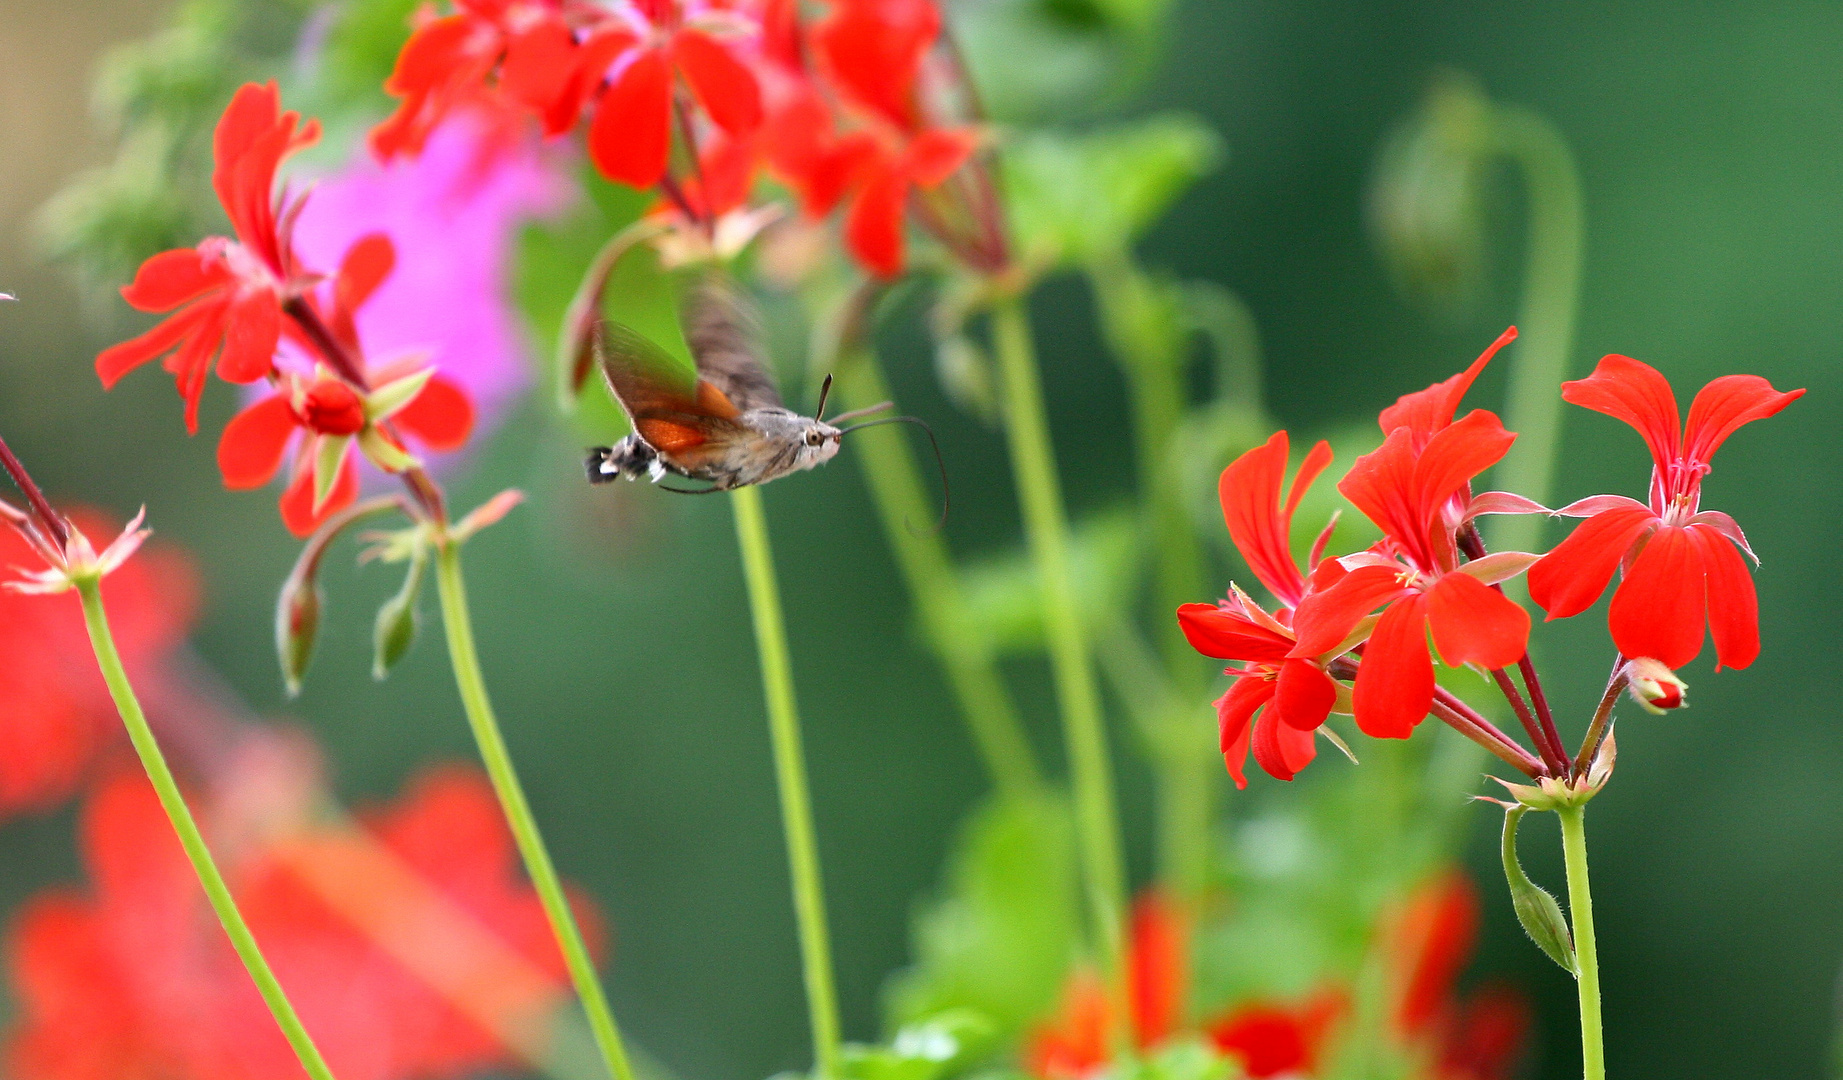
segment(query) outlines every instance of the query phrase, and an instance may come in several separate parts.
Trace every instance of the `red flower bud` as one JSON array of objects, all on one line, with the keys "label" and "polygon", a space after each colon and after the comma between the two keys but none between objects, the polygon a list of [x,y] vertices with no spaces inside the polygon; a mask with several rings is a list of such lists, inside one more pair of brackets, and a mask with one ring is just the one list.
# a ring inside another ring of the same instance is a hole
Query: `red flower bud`
[{"label": "red flower bud", "polygon": [[365,427],[366,420],[363,400],[358,393],[342,382],[335,379],[324,378],[317,381],[306,391],[297,413],[302,424],[317,433],[340,436],[356,434]]},{"label": "red flower bud", "polygon": [[1647,657],[1638,657],[1627,663],[1625,671],[1631,696],[1644,708],[1656,714],[1683,707],[1686,703],[1687,684],[1678,678],[1673,671],[1657,660]]}]

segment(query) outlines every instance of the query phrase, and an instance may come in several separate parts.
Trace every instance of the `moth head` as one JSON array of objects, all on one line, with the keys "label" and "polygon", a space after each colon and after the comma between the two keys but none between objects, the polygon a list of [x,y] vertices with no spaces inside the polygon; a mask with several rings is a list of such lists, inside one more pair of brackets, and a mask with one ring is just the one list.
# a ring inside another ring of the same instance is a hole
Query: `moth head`
[{"label": "moth head", "polygon": [[841,443],[842,431],[838,428],[822,421],[810,421],[801,433],[800,455],[803,461],[818,464],[829,460],[837,454]]}]

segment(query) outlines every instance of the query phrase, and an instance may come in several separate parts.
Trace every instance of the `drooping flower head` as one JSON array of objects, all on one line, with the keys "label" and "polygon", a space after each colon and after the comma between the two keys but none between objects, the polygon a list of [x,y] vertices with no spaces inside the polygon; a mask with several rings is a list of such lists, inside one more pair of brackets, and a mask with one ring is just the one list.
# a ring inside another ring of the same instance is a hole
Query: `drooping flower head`
[{"label": "drooping flower head", "polygon": [[1685,666],[1702,650],[1705,623],[1715,642],[1719,667],[1746,668],[1759,652],[1757,596],[1741,552],[1753,554],[1738,524],[1725,513],[1700,509],[1701,485],[1716,449],[1742,425],[1777,414],[1805,391],[1779,392],[1758,376],[1732,375],[1711,380],[1697,395],[1683,423],[1669,382],[1651,366],[1625,356],[1607,355],[1589,378],[1562,384],[1565,400],[1625,421],[1641,433],[1653,458],[1649,504],[1621,496],[1596,496],[1563,508],[1560,513],[1587,519],[1530,571],[1530,596],[1554,620],[1584,611],[1604,592],[1616,568],[1625,570],[1608,614],[1613,643],[1628,657],[1650,657],[1671,670]]}]

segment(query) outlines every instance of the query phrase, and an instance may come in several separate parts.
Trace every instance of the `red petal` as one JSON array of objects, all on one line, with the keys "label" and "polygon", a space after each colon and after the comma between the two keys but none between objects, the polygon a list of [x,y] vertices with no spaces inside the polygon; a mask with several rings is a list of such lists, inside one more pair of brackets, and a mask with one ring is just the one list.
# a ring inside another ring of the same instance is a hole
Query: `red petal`
[{"label": "red petal", "polygon": [[1187,988],[1187,937],[1183,918],[1178,908],[1156,890],[1148,890],[1136,899],[1131,916],[1128,987],[1136,1043],[1143,1048],[1164,1043],[1180,1024]]},{"label": "red petal", "polygon": [[[1222,472],[1218,487],[1224,520],[1234,544],[1257,578],[1284,604],[1297,607],[1305,591],[1305,582],[1290,549],[1290,510],[1281,509],[1282,486],[1290,452],[1287,432],[1279,431],[1264,444],[1241,455]],[[1302,468],[1301,479],[1294,484],[1296,496],[1309,481]]]},{"label": "red petal", "polygon": [[1336,703],[1337,687],[1332,677],[1316,664],[1307,660],[1293,659],[1283,663],[1276,684],[1277,690],[1274,710],[1287,726],[1310,732],[1323,724]]},{"label": "red petal", "polygon": [[226,381],[239,384],[255,382],[270,374],[281,331],[281,316],[278,299],[275,294],[266,290],[253,290],[238,295],[228,307],[224,348],[217,365],[217,374]]},{"label": "red petal", "polygon": [[1345,639],[1362,619],[1383,604],[1402,596],[1407,591],[1400,582],[1398,568],[1391,566],[1364,566],[1351,571],[1329,589],[1306,597],[1295,613],[1294,626],[1299,642],[1289,655],[1300,658],[1316,656],[1335,647]]},{"label": "red petal", "polygon": [[894,0],[877,4],[840,4],[832,15],[815,26],[812,35],[814,46],[835,85],[864,105],[879,112],[892,123],[908,129],[914,117],[913,90],[922,59],[939,34],[941,15],[933,0]]},{"label": "red petal", "polygon": [[268,483],[280,467],[288,442],[299,426],[287,396],[278,393],[239,413],[228,422],[221,435],[217,450],[217,457],[226,487],[235,490],[255,488]]},{"label": "red petal", "polygon": [[1407,738],[1431,706],[1435,682],[1433,667],[1427,644],[1427,602],[1420,594],[1401,598],[1384,611],[1368,643],[1354,683],[1353,704],[1357,724],[1366,734],[1378,738]]},{"label": "red petal", "polygon": [[1660,526],[1642,550],[1613,597],[1609,612],[1609,627],[1615,644],[1626,657],[1650,657],[1675,670],[1688,664],[1702,648],[1706,605],[1702,554],[1684,527]]},{"label": "red petal", "polygon": [[1303,730],[1283,722],[1274,715],[1274,709],[1269,708],[1254,726],[1252,747],[1256,760],[1268,774],[1282,781],[1290,781],[1312,761],[1316,754],[1316,728]]},{"label": "red petal", "polygon": [[1476,476],[1499,461],[1515,441],[1515,435],[1506,430],[1497,416],[1487,410],[1474,410],[1464,418],[1442,429],[1429,439],[1415,466],[1414,478],[1416,507],[1423,528],[1434,526],[1442,505]]},{"label": "red petal", "polygon": [[1258,675],[1246,675],[1238,678],[1228,691],[1215,702],[1219,721],[1219,744],[1227,769],[1238,789],[1245,789],[1247,785],[1244,769],[1249,746],[1251,724],[1254,713],[1272,699],[1275,684]]},{"label": "red petal", "polygon": [[559,98],[568,91],[577,57],[575,41],[569,27],[559,19],[549,18],[537,22],[510,37],[500,72],[500,83],[509,96],[540,115],[549,116],[556,108]]},{"label": "red petal", "polygon": [[978,143],[977,132],[965,129],[939,129],[922,132],[910,144],[905,157],[905,170],[912,181],[923,188],[932,188],[944,182],[956,172],[972,154]]},{"label": "red petal", "polygon": [[1408,428],[1399,428],[1389,434],[1378,449],[1357,458],[1337,487],[1354,506],[1406,550],[1418,558],[1425,558],[1424,523],[1414,496],[1415,453],[1412,444],[1413,434]]},{"label": "red petal", "polygon": [[1277,662],[1285,658],[1293,642],[1248,619],[1210,604],[1193,603],[1181,606],[1177,613],[1182,631],[1193,648],[1203,655],[1218,659],[1248,662]]},{"label": "red petal", "polygon": [[754,74],[722,45],[702,32],[686,28],[676,35],[673,45],[673,59],[697,97],[717,125],[732,134],[746,134],[760,124],[762,116],[761,96]]},{"label": "red petal", "polygon": [[1529,596],[1544,610],[1549,620],[1571,617],[1591,606],[1601,595],[1624,556],[1643,531],[1658,520],[1647,507],[1635,504],[1605,511],[1583,521],[1570,536],[1531,567],[1528,572]]},{"label": "red petal", "polygon": [[1425,1034],[1452,1003],[1456,981],[1470,959],[1481,921],[1480,904],[1475,886],[1459,871],[1446,871],[1415,890],[1405,906],[1394,929],[1393,950],[1398,962],[1398,995],[1394,1018],[1397,1029],[1407,1039]]},{"label": "red petal", "polygon": [[192,247],[171,250],[152,256],[141,264],[132,283],[120,290],[124,300],[139,310],[151,312],[167,311],[212,289],[220,287],[231,281],[232,275],[221,259],[208,258]]},{"label": "red petal", "polygon": [[458,449],[466,443],[474,422],[474,410],[471,400],[463,388],[448,378],[438,374],[433,376],[413,400],[391,418],[392,423],[433,450],[445,452]]},{"label": "red petal", "polygon": [[387,78],[383,88],[393,95],[425,94],[443,82],[464,59],[464,47],[475,31],[476,22],[466,15],[456,14],[429,21],[417,27],[399,52],[392,72]]},{"label": "red petal", "polygon": [[848,212],[845,228],[847,242],[854,254],[874,274],[883,278],[894,278],[901,273],[904,262],[903,214],[908,184],[894,169],[879,166],[865,183]]},{"label": "red petal", "polygon": [[284,523],[291,533],[299,538],[307,538],[330,517],[353,502],[358,493],[358,473],[353,455],[348,452],[343,460],[333,488],[317,514],[313,509],[314,495],[313,468],[300,467],[280,499],[279,506]]},{"label": "red petal", "polygon": [[1428,620],[1434,642],[1443,661],[1451,667],[1471,663],[1493,671],[1516,663],[1527,650],[1530,621],[1527,611],[1501,593],[1468,574],[1455,572],[1443,576],[1427,594]]},{"label": "red petal", "polygon": [[213,186],[222,204],[229,210],[239,202],[234,175],[239,163],[261,139],[276,127],[280,116],[280,97],[276,82],[272,80],[265,84],[246,83],[239,88],[221,116],[214,132],[214,167]]},{"label": "red petal", "polygon": [[1749,375],[1729,375],[1712,380],[1698,393],[1690,408],[1686,425],[1684,454],[1692,460],[1706,464],[1726,438],[1745,424],[1774,415],[1806,392],[1802,389],[1782,393],[1776,391],[1766,379]]},{"label": "red petal", "polygon": [[1704,525],[1691,525],[1686,531],[1699,548],[1704,569],[1708,623],[1717,651],[1717,668],[1744,669],[1753,662],[1760,650],[1757,595],[1749,571],[1741,555],[1718,528]]},{"label": "red petal", "polygon": [[162,365],[175,376],[178,391],[185,403],[184,419],[189,433],[196,434],[199,404],[213,356],[224,339],[226,316],[230,303],[226,301],[204,303],[196,306],[203,309],[198,327]]},{"label": "red petal", "polygon": [[381,232],[373,232],[360,237],[346,250],[335,283],[334,302],[336,307],[349,314],[356,313],[394,269],[395,255],[394,246],[389,236]]},{"label": "red petal", "polygon": [[671,66],[660,50],[648,50],[639,54],[602,96],[589,136],[589,148],[592,159],[607,178],[642,190],[654,186],[665,173],[670,149]]},{"label": "red petal", "polygon": [[1484,367],[1503,346],[1516,339],[1518,330],[1513,326],[1500,335],[1467,369],[1422,391],[1400,397],[1396,403],[1381,412],[1379,422],[1385,436],[1400,428],[1408,428],[1416,444],[1422,444],[1435,433],[1452,423],[1458,405]]},{"label": "red petal", "polygon": [[214,302],[199,304],[176,313],[139,336],[112,346],[97,356],[96,369],[105,390],[110,389],[130,371],[174,347],[197,327],[205,316],[218,305]]},{"label": "red petal", "polygon": [[571,66],[568,84],[544,118],[545,132],[551,135],[561,134],[573,127],[582,110],[600,86],[614,61],[637,44],[638,39],[625,29],[605,26],[593,32],[579,46],[576,60]]},{"label": "red petal", "polygon": [[1680,434],[1678,407],[1669,383],[1659,372],[1644,363],[1621,355],[1611,354],[1602,358],[1590,378],[1562,383],[1562,395],[1565,400],[1626,422],[1641,434],[1659,468],[1665,468],[1678,457]]}]

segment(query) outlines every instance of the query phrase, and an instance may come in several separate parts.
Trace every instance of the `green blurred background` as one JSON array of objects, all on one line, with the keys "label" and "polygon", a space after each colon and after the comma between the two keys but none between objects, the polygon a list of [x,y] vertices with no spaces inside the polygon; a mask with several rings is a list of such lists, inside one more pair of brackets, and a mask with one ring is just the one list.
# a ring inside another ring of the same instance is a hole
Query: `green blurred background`
[{"label": "green blurred background", "polygon": [[[1363,192],[1383,136],[1443,66],[1474,73],[1496,99],[1538,108],[1567,136],[1582,170],[1589,231],[1575,375],[1612,350],[1658,365],[1685,395],[1714,375],[1743,370],[1812,392],[1777,421],[1745,431],[1724,450],[1705,497],[1743,522],[1758,552],[1765,653],[1749,671],[1710,676],[1706,657],[1691,670],[1692,711],[1622,724],[1619,778],[1593,809],[1596,893],[1613,1075],[1695,1077],[1827,1075],[1843,940],[1843,742],[1834,726],[1840,586],[1831,555],[1843,504],[1837,331],[1843,310],[1843,10],[1832,4],[1370,4],[1189,0],[1141,105],[1193,109],[1224,136],[1228,160],[1151,235],[1145,261],[1238,290],[1261,324],[1273,410],[1297,432],[1331,428],[1455,370],[1512,319],[1520,201],[1501,201],[1491,287],[1465,315],[1437,321],[1406,305],[1390,286],[1363,227]],[[463,507],[510,483],[533,492],[533,505],[469,549],[484,658],[513,748],[561,867],[598,897],[615,930],[611,982],[617,1010],[641,1042],[690,1080],[748,1080],[804,1061],[802,999],[755,661],[725,505],[631,489],[593,493],[579,483],[578,445],[531,401],[453,484]],[[421,760],[471,753],[440,653],[424,641],[387,684],[367,677],[370,610],[393,585],[380,571],[335,571],[331,622],[305,696],[284,705],[269,640],[272,592],[295,554],[268,501],[220,489],[209,439],[186,440],[164,380],[147,376],[103,396],[88,361],[122,331],[120,304],[90,302],[34,255],[28,218],[45,196],[104,151],[86,120],[89,70],[100,49],[157,26],[161,4],[8,0],[0,17],[0,287],[23,301],[0,309],[0,428],[55,495],[130,513],[145,500],[158,533],[193,550],[208,575],[197,653],[258,711],[307,723],[322,737],[343,795],[384,796]],[[905,599],[855,468],[845,459],[768,493],[807,727],[848,1035],[872,1036],[881,981],[904,960],[911,905],[933,885],[948,833],[983,785],[932,660],[911,632]],[[1106,507],[1131,487],[1119,374],[1099,350],[1085,291],[1070,282],[1043,290],[1038,309],[1052,418],[1072,508]],[[1018,528],[1000,439],[945,403],[919,332],[891,337],[889,360],[905,407],[936,422],[955,484],[950,540],[968,555],[1009,545]],[[1520,980],[1539,998],[1542,1044],[1531,1075],[1576,1076],[1572,986],[1518,932],[1497,882],[1494,814],[1478,809],[1471,858],[1491,902],[1482,967]],[[1646,458],[1629,429],[1573,409],[1567,420],[1561,495],[1642,490]],[[1570,739],[1606,674],[1603,622],[1581,618],[1544,634],[1544,667]],[[74,871],[66,814],[0,831],[0,897],[9,902]],[[1055,755],[1046,673],[1027,663],[1012,673],[1044,753]],[[1558,845],[1539,826],[1524,841],[1531,874],[1560,886]],[[1129,833],[1146,836],[1146,776],[1124,751]],[[1295,796],[1262,776],[1231,809]],[[231,395],[213,390],[204,427],[230,414]],[[1330,760],[1301,784],[1336,782],[1345,764]],[[1494,402],[1502,382],[1488,374],[1474,400]]]}]

